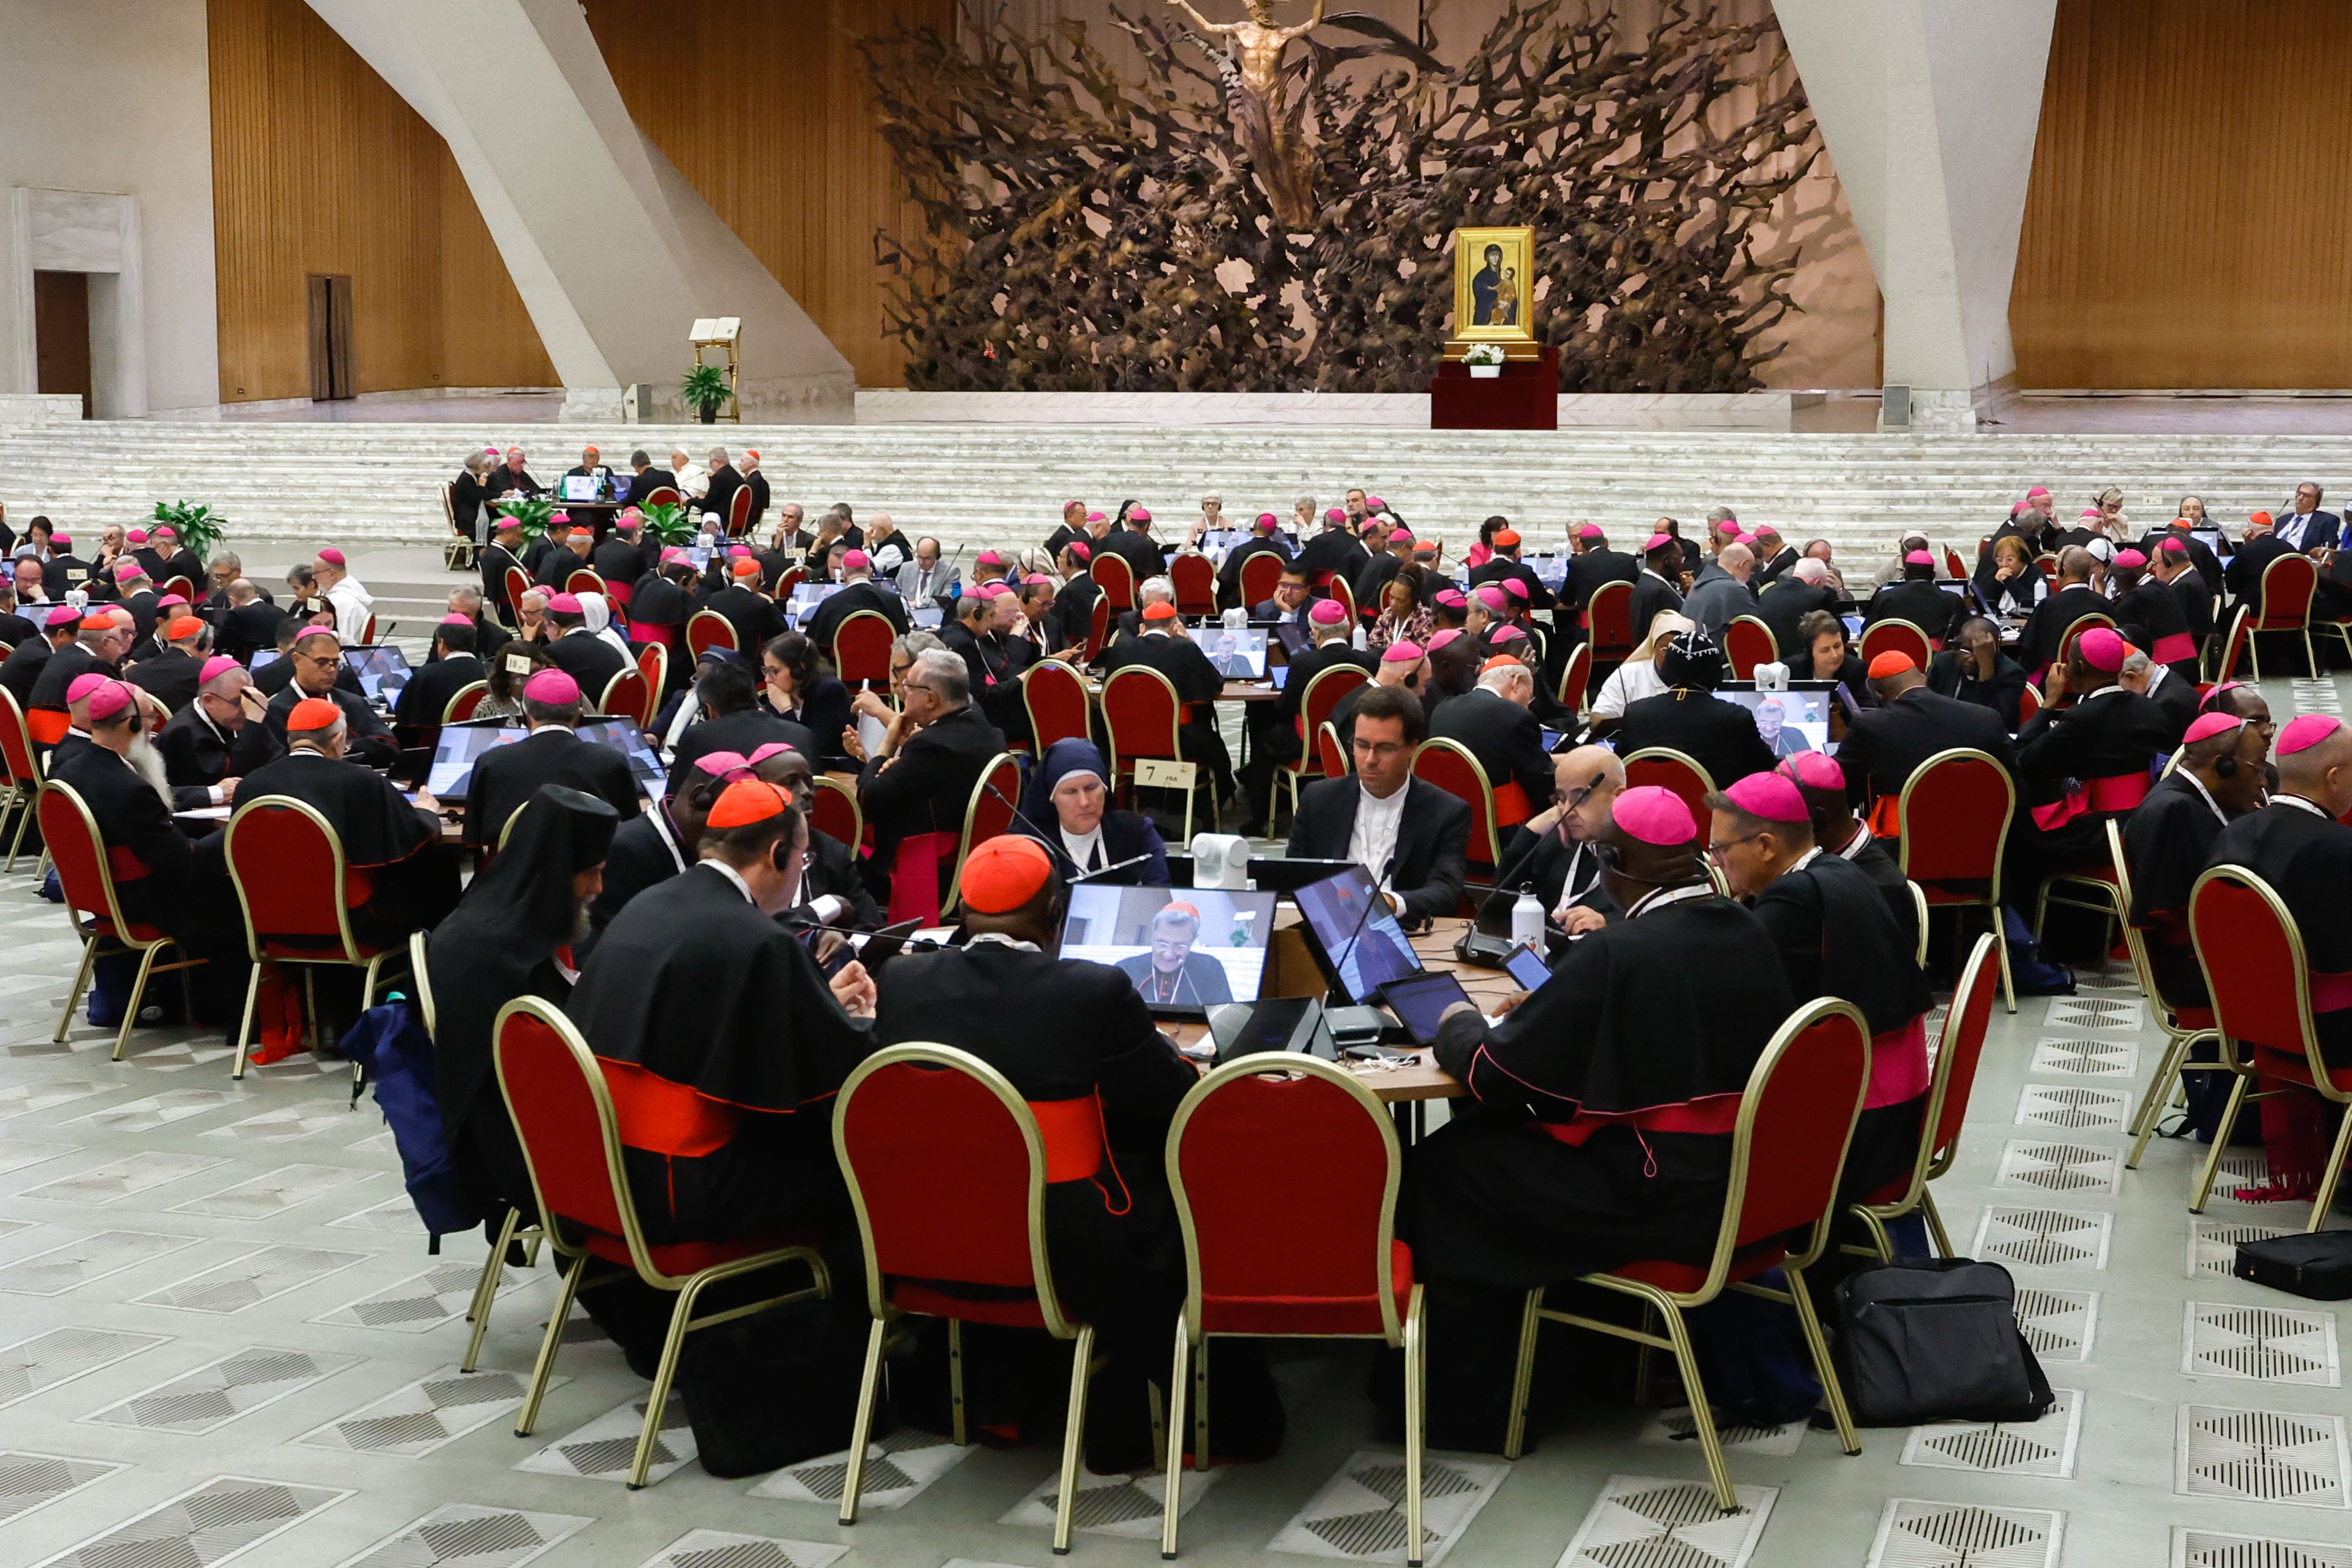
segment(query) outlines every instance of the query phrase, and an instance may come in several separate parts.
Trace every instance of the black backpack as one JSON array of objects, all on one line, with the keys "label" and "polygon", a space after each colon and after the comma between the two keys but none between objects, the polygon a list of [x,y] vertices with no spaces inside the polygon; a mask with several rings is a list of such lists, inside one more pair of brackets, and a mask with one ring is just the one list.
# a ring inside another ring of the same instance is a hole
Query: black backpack
[{"label": "black backpack", "polygon": [[1838,1376],[1857,1426],[1906,1426],[1947,1419],[2018,1422],[2034,1421],[2053,1406],[2054,1397],[2035,1355],[2015,1324],[2013,1281],[2001,1265],[1963,1259],[1925,1259],[1864,1268],[1837,1285],[1839,1332],[1834,1354]]}]

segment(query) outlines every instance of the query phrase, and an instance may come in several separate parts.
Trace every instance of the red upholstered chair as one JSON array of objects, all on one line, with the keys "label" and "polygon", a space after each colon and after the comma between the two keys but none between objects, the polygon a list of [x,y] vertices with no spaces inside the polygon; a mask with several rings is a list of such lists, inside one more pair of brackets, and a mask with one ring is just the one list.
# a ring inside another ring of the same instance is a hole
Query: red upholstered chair
[{"label": "red upholstered chair", "polygon": [[1635,751],[1624,758],[1627,787],[1653,786],[1665,788],[1683,800],[1704,831],[1710,816],[1705,799],[1717,788],[1704,767],[1685,754],[1667,747],[1651,747]]},{"label": "red upholstered chair", "polygon": [[976,846],[1010,830],[1022,784],[1020,760],[1011,752],[1001,753],[985,768],[970,798],[950,886],[941,905],[943,917],[953,910],[959,900],[961,870]]},{"label": "red upholstered chair", "polygon": [[2036,558],[2034,564],[2041,572],[2046,582],[2054,582],[2056,565],[2055,556],[2044,554]]},{"label": "red upholstered chair", "polygon": [[1886,619],[1874,623],[1864,629],[1858,655],[1865,666],[1882,653],[1895,652],[1908,655],[1921,671],[1927,670],[1934,650],[1932,641],[1922,628],[1910,622],[1897,619]]},{"label": "red upholstered chair", "polygon": [[36,811],[36,800],[43,783],[41,761],[33,746],[26,719],[13,693],[0,687],[0,761],[5,761],[8,781],[7,794],[0,801],[0,830],[5,830],[9,810],[19,811],[5,869],[11,873]]},{"label": "red upholstered chair", "polygon": [[640,497],[632,497],[634,501],[642,507],[649,508],[656,506],[678,505],[682,499],[680,492],[673,486],[658,486]]},{"label": "red upholstered chair", "polygon": [[372,645],[377,643],[378,618],[373,614],[370,614],[362,632],[362,643]]},{"label": "red upholstered chair", "polygon": [[803,583],[807,578],[807,572],[804,567],[796,565],[786,570],[778,580],[773,593],[774,599],[780,603],[788,603],[793,590]]},{"label": "red upholstered chair", "polygon": [[1947,579],[1957,580],[1966,579],[1969,576],[1959,555],[1953,548],[1946,546],[1943,552]]},{"label": "red upholstered chair", "polygon": [[1170,1389],[1162,1558],[1176,1556],[1186,1400],[1192,1398],[1193,1465],[1202,1472],[1211,1467],[1207,1398],[1210,1340],[1218,1337],[1377,1338],[1405,1355],[1405,1532],[1407,1563],[1423,1561],[1422,1490],[1425,1368],[1422,1287],[1414,1281],[1411,1250],[1393,1233],[1402,1158],[1395,1124],[1360,1079],[1311,1056],[1244,1058],[1214,1070],[1189,1091],[1171,1123],[1165,1155],[1168,1178],[1185,1242],[1187,1296],[1176,1335]]},{"label": "red upholstered chair", "polygon": [[2228,1071],[2225,1062],[2188,1061],[2189,1052],[2198,1040],[2214,1038],[2213,1012],[2210,1008],[2174,1009],[2164,1002],[2155,978],[2147,935],[2126,918],[2134,902],[2132,875],[2118,821],[2111,820],[2105,826],[2116,878],[2117,904],[2125,913],[2124,936],[2137,979],[2148,1004],[2150,1013],[2168,1038],[2167,1050],[2150,1077],[2149,1084],[2130,1126],[2135,1140],[2125,1168],[2135,1169],[2165,1105],[2187,1071]]},{"label": "red upholstered chair", "polygon": [[[2000,859],[2016,803],[2014,783],[1994,758],[1975,749],[1958,748],[1932,755],[1909,777],[1898,800],[1895,825],[1900,828],[1900,868],[1905,878],[1919,885],[1930,908],[1983,907],[1997,936],[2000,931]],[[2006,942],[1998,944],[2007,1011],[2017,1011]]]},{"label": "red upholstered chair", "polygon": [[703,653],[715,646],[740,653],[735,627],[725,616],[709,609],[695,612],[687,623],[685,637],[689,660],[698,661]]},{"label": "red upholstered chair", "polygon": [[727,524],[729,537],[739,538],[748,530],[754,498],[753,492],[748,485],[739,486],[730,498]]},{"label": "red upholstered chair", "polygon": [[[1350,759],[1341,743],[1336,724],[1327,720],[1317,727],[1317,756],[1326,778],[1344,778],[1350,770]],[[1293,807],[1295,815],[1296,801],[1294,798]]]},{"label": "red upholstered chair", "polygon": [[1260,551],[1244,559],[1239,575],[1240,595],[1243,609],[1246,610],[1271,600],[1278,587],[1285,563],[1282,559],[1270,551]]},{"label": "red upholstered chair", "polygon": [[2114,629],[2115,623],[2110,616],[2095,612],[2078,617],[2062,632],[2052,668],[2062,669],[2066,667],[2075,643],[2084,633],[2096,627]]},{"label": "red upholstered chair", "polygon": [[670,654],[668,645],[656,641],[633,643],[636,668],[656,708],[667,684]]},{"label": "red upholstered chair", "polygon": [[[377,948],[359,944],[350,927],[349,908],[364,902],[372,887],[371,873],[348,869],[340,836],[316,810],[303,801],[270,796],[236,808],[225,834],[225,858],[238,896],[253,967],[234,1047],[233,1079],[244,1076],[264,964],[300,966],[310,990],[310,970],[324,965],[362,969],[362,1010],[372,1005],[386,961],[395,969],[404,965],[406,947]],[[313,996],[306,1010],[315,1035],[321,1024]]]},{"label": "red upholstered chair", "polygon": [[[1516,1459],[1523,1448],[1525,1416],[1540,1321],[1549,1320],[1600,1332],[1675,1354],[1719,1506],[1727,1514],[1738,1506],[1683,1314],[1713,1301],[1728,1288],[1794,1306],[1846,1454],[1859,1453],[1860,1446],[1801,1273],[1825,1249],[1836,1214],[1835,1195],[1853,1130],[1867,1087],[1870,1048],[1866,1024],[1852,1005],[1826,997],[1806,1004],[1784,1022],[1752,1070],[1736,1120],[1727,1196],[1713,1256],[1706,1265],[1645,1260],[1582,1277],[1581,1283],[1635,1297],[1664,1320],[1665,1335],[1546,1307],[1541,1287],[1527,1296],[1505,1455]],[[1782,1269],[1790,1287],[1784,1291],[1757,1283],[1758,1275]]]},{"label": "red upholstered chair", "polygon": [[847,684],[887,687],[890,674],[891,648],[898,633],[890,621],[877,611],[860,609],[845,617],[835,629],[830,652],[838,677]]},{"label": "red upholstered chair", "polygon": [[2042,695],[2039,687],[2030,682],[2021,689],[2020,709],[2020,727],[2039,713],[2042,706]]},{"label": "red upholstered chair", "polygon": [[1101,599],[1112,611],[1123,612],[1134,607],[1135,580],[1132,567],[1125,559],[1103,547],[1095,548],[1089,566],[1090,574],[1101,591]]},{"label": "red upholstered chair", "polygon": [[[1131,791],[1136,761],[1140,758],[1181,758],[1179,733],[1183,706],[1170,678],[1148,665],[1128,664],[1113,672],[1101,685],[1100,697],[1114,785],[1126,779]],[[1219,822],[1214,783],[1205,768],[1196,770],[1193,789],[1186,793],[1184,842],[1191,841],[1194,796],[1203,786],[1209,789],[1213,822]]]},{"label": "red upholstered chair", "polygon": [[1633,584],[1614,581],[1603,584],[1593,591],[1583,612],[1592,660],[1596,663],[1621,663],[1631,652],[1636,642],[1631,628]]},{"label": "red upholstered chair", "polygon": [[1195,553],[1184,553],[1172,558],[1169,566],[1169,575],[1175,591],[1175,604],[1181,615],[1187,617],[1209,616],[1216,612],[1216,575],[1214,568],[1207,557]]},{"label": "red upholstered chair", "polygon": [[821,774],[815,778],[811,816],[812,826],[857,852],[864,839],[862,808],[854,789],[835,779]]},{"label": "red upholstered chair", "polygon": [[1572,716],[1580,718],[1584,712],[1593,656],[1591,643],[1587,641],[1577,644],[1570,653],[1564,664],[1556,695],[1559,702]]},{"label": "red upholstered chair", "polygon": [[[771,1236],[661,1244],[646,1241],[624,1164],[624,1146],[679,1153],[677,1127],[688,1125],[699,1095],[627,1063],[602,1064],[561,1009],[528,996],[507,1002],[493,1024],[497,1077],[525,1155],[547,1241],[565,1265],[516,1428],[518,1437],[532,1433],[573,1301],[580,1290],[633,1276],[646,1286],[677,1297],[626,1483],[632,1491],[644,1487],[679,1354],[687,1333],[793,1301],[829,1293],[830,1280],[814,1247],[795,1237]],[[787,1264],[805,1266],[813,1279],[806,1287],[697,1317],[694,1306],[704,1290],[721,1281]],[[585,1279],[591,1259],[614,1266],[599,1279]]]},{"label": "red upholstered chair", "polygon": [[592,593],[609,597],[610,591],[603,577],[592,569],[579,568],[571,571],[565,580],[564,591],[575,594]]},{"label": "red upholstered chair", "polygon": [[[997,1070],[967,1052],[940,1045],[907,1043],[876,1051],[851,1072],[836,1098],[833,1139],[859,1225],[872,1323],[838,1522],[856,1524],[887,1324],[902,1315],[927,1315],[948,1321],[954,1442],[965,1443],[961,1345],[963,1322],[1043,1330],[1055,1338],[1075,1342],[1053,1542],[1056,1554],[1069,1550],[1095,1333],[1065,1312],[1054,1288],[1044,1218],[1044,1187],[1066,1154],[1058,1136],[1050,1151],[1037,1113]],[[1051,1125],[1076,1133],[1065,1112],[1092,1102],[1051,1102]],[[1099,1121],[1085,1129],[1099,1147]]]},{"label": "red upholstered chair", "polygon": [[488,694],[488,681],[475,681],[463,686],[454,693],[446,705],[440,722],[445,726],[472,718]]},{"label": "red upholstered chair", "polygon": [[1434,737],[1421,743],[1415,752],[1412,773],[1470,804],[1472,818],[1465,858],[1473,880],[1490,883],[1500,863],[1497,831],[1497,801],[1482,765],[1459,741]]},{"label": "red upholstered chair", "polygon": [[2258,597],[2245,625],[2245,641],[2257,682],[2261,679],[2259,635],[2268,633],[2288,632],[2300,634],[2305,652],[2307,673],[2316,677],[2318,670],[2310,635],[2312,603],[2318,581],[2317,568],[2308,556],[2292,553],[2275,559],[2263,570]]},{"label": "red upholstered chair", "polygon": [[1852,1211],[1868,1232],[1879,1260],[1891,1262],[1895,1255],[1886,1223],[1920,1212],[1940,1257],[1955,1257],[1954,1249],[1928,1189],[1927,1182],[1948,1172],[1955,1160],[1972,1088],[1987,1035],[1999,962],[1991,950],[1999,937],[1990,933],[1979,937],[1966,964],[1946,1016],[1935,1056],[1918,1149],[1912,1168],[1853,1207]]},{"label": "red upholstered chair", "polygon": [[1777,641],[1770,628],[1755,616],[1742,615],[1733,619],[1727,627],[1724,641],[1725,653],[1735,679],[1749,681],[1758,664],[1775,662],[1779,657]]},{"label": "red upholstered chair", "polygon": [[518,567],[510,565],[502,570],[502,581],[506,604],[505,618],[510,630],[520,625],[519,609],[521,598],[533,585],[530,577]]},{"label": "red upholstered chair", "polygon": [[185,971],[203,961],[187,956],[161,966],[156,961],[163,950],[177,944],[157,927],[132,924],[123,916],[116,892],[117,872],[144,875],[146,869],[126,852],[109,852],[86,801],[68,785],[52,781],[40,788],[37,808],[45,843],[58,872],[68,920],[84,943],[81,959],[52,1042],[64,1042],[73,1012],[89,983],[101,942],[141,956],[139,968],[121,1021],[111,1060],[121,1061],[144,998],[151,974],[179,970],[184,1002],[192,1004]]},{"label": "red upholstered chair", "polygon": [[1370,674],[1354,664],[1338,664],[1323,669],[1311,677],[1300,698],[1298,720],[1302,751],[1297,758],[1278,764],[1270,784],[1265,821],[1271,826],[1275,819],[1275,792],[1281,783],[1288,781],[1292,813],[1296,814],[1302,782],[1320,777],[1340,777],[1349,770],[1349,762],[1342,747],[1336,769],[1320,753],[1319,736],[1341,699],[1351,690],[1370,681]]},{"label": "red upholstered chair", "polygon": [[1360,615],[1359,608],[1355,602],[1351,584],[1345,577],[1334,574],[1328,586],[1328,596],[1341,604],[1350,620],[1358,619]]},{"label": "red upholstered chair", "polygon": [[652,691],[635,667],[626,667],[613,675],[597,701],[597,711],[607,716],[626,717],[642,731],[651,727],[655,707]]},{"label": "red upholstered chair", "polygon": [[1091,665],[1097,662],[1108,640],[1111,607],[1107,595],[1097,594],[1091,612],[1088,634],[1085,643],[1080,663]]},{"label": "red upholstered chair", "polygon": [[[2322,1055],[2313,1021],[2311,977],[2298,925],[2274,890],[2247,868],[2225,865],[2206,870],[2192,887],[2189,910],[2193,939],[2212,1001],[2222,1058],[2239,1071],[2189,1208],[2200,1213],[2245,1100],[2263,1097],[2249,1089],[2255,1073],[2313,1092],[2339,1106],[2352,1105],[2352,1069],[2329,1069]],[[2344,1116],[2313,1204],[2307,1230],[2316,1231],[2326,1223],[2352,1139],[2352,1113]]]},{"label": "red upholstered chair", "polygon": [[1041,659],[1022,674],[1023,698],[1037,755],[1042,757],[1048,747],[1062,738],[1089,738],[1092,698],[1086,681],[1063,659]]}]

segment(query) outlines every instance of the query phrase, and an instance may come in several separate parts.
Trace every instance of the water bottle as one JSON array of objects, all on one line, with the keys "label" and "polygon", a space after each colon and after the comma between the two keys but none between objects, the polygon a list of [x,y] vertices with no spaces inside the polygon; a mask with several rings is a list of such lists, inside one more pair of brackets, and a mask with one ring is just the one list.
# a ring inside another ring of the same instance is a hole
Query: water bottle
[{"label": "water bottle", "polygon": [[1544,946],[1545,910],[1540,901],[1531,889],[1523,888],[1512,907],[1510,934],[1513,946],[1532,946],[1540,953]]},{"label": "water bottle", "polygon": [[1366,651],[1368,647],[1367,632],[1359,617],[1351,636],[1350,644],[1353,650],[1359,652]]}]

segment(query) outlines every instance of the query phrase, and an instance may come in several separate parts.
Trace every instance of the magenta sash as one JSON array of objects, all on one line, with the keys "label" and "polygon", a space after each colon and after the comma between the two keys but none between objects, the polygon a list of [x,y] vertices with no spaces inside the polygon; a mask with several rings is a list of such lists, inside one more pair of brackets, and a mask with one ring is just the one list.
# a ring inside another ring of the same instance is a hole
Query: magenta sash
[{"label": "magenta sash", "polygon": [[2143,771],[2091,779],[2071,790],[2059,800],[2032,808],[2031,814],[2037,826],[2045,831],[2053,831],[2089,810],[2116,815],[2133,810],[2146,799],[2151,787],[2148,775]]},{"label": "magenta sash", "polygon": [[2150,656],[2157,663],[2169,664],[2195,659],[2198,655],[2197,644],[2194,638],[2185,632],[2168,634],[2156,640]]},{"label": "magenta sash", "polygon": [[1924,1015],[1916,1016],[1901,1027],[1872,1037],[1869,1082],[1864,1109],[1874,1109],[1912,1100],[1926,1094],[1931,1083]]}]

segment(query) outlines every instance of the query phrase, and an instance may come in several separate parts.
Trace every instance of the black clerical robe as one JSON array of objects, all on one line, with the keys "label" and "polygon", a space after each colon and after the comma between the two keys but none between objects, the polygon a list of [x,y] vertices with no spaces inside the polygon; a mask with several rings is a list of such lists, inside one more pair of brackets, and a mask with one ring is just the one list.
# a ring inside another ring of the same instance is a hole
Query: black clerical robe
[{"label": "black clerical robe", "polygon": [[459,890],[456,856],[438,853],[439,819],[410,804],[383,775],[360,764],[303,748],[257,769],[240,782],[236,803],[240,809],[272,796],[299,801],[314,808],[341,838],[346,863],[346,897],[353,936],[363,946],[385,948],[404,941],[412,932],[436,925],[457,903]]},{"label": "black clerical robe", "polygon": [[600,894],[590,906],[591,936],[583,956],[620,912],[641,893],[686,871],[696,857],[695,846],[682,843],[677,828],[665,801],[646,811],[625,820],[615,832],[606,858]]},{"label": "black clerical robe", "polygon": [[1677,688],[1629,704],[1612,739],[1620,755],[1629,756],[1641,749],[1662,747],[1682,752],[1698,764],[1718,789],[1751,774],[1772,769],[1779,760],[1774,748],[1763,741],[1749,710],[1697,689]]},{"label": "black clerical robe", "polygon": [[610,922],[583,968],[568,1009],[601,1062],[625,1124],[640,1128],[624,1152],[642,1225],[653,1244],[756,1236],[823,1218],[835,1208],[842,1184],[831,1141],[832,1096],[873,1043],[868,1027],[844,1013],[812,956],[782,925],[754,906],[735,881],[713,863],[701,863],[638,894]]},{"label": "black clerical robe", "polygon": [[628,761],[618,750],[557,725],[541,728],[524,739],[491,749],[477,760],[467,789],[464,840],[468,845],[497,847],[507,824],[544,784],[561,784],[604,801],[625,821],[639,813],[640,795]]},{"label": "black clerical robe", "polygon": [[2164,1004],[2175,1009],[2210,1008],[2209,990],[2192,944],[2188,920],[2189,895],[2196,879],[2207,866],[2226,824],[2224,813],[2200,779],[2183,766],[2157,783],[2120,829],[2133,885],[2133,903],[2127,917],[2141,931],[2152,974]]},{"label": "black clerical robe", "polygon": [[1863,1013],[1872,1036],[1870,1080],[1841,1180],[1840,1205],[1892,1200],[1901,1193],[1885,1189],[1907,1178],[1915,1162],[1930,1082],[1925,1020],[1931,1003],[1928,985],[1915,961],[1915,948],[1864,871],[1833,853],[1818,852],[1755,896],[1752,909],[1779,952],[1793,997],[1801,1005],[1822,995],[1846,1000]]},{"label": "black clerical robe", "polygon": [[2265,807],[2232,821],[2216,838],[2208,864],[2245,866],[2268,883],[2279,895],[2301,932],[2310,978],[2314,1022],[2325,1059],[2332,1069],[2352,1069],[2352,925],[2343,915],[2352,898],[2352,831],[2308,801],[2282,794]]},{"label": "black clerical robe", "polygon": [[2147,798],[2152,784],[2152,767],[2171,749],[2177,734],[2170,719],[2154,701],[2137,693],[2111,687],[2093,693],[2067,707],[2043,710],[2028,722],[2018,737],[2017,758],[2025,809],[2037,831],[2036,870],[2045,875],[2057,871],[2102,868],[2110,862],[2103,824],[2126,815]]},{"label": "black clerical robe", "polygon": [[196,703],[192,703],[174,715],[157,731],[153,744],[164,761],[168,781],[175,787],[210,789],[232,775],[241,778],[284,755],[283,746],[267,726],[248,720],[232,736],[225,733]]},{"label": "black clerical robe", "polygon": [[204,660],[177,648],[168,647],[153,656],[131,664],[125,674],[125,679],[155,696],[172,713],[176,714],[191,705],[196,695]]},{"label": "black clerical robe", "polygon": [[[1751,1070],[1794,1003],[1770,935],[1755,915],[1700,884],[1654,894],[1570,949],[1543,985],[1491,1030],[1475,1013],[1455,1013],[1443,1027],[1437,1059],[1471,1093],[1446,1125],[1410,1151],[1405,1185],[1416,1271],[1517,1291],[1643,1258],[1704,1263],[1712,1254],[1727,1197],[1733,1125]],[[1693,956],[1705,955],[1706,985],[1692,984]]]},{"label": "black clerical robe", "polygon": [[[325,694],[341,710],[347,726],[350,757],[373,767],[388,768],[398,757],[398,746],[373,707],[357,691],[345,688],[340,681]],[[272,695],[262,718],[281,745],[287,744],[289,720],[294,707],[309,695],[290,682]]]}]

